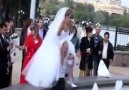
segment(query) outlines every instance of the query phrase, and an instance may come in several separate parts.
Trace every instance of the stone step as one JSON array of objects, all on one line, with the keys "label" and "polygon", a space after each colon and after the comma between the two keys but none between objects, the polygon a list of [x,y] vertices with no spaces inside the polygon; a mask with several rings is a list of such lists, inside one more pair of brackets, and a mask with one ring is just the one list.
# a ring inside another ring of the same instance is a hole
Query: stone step
[{"label": "stone step", "polygon": [[[69,86],[71,85],[66,84],[67,90],[76,90],[74,89],[79,90],[86,88],[84,89],[87,90],[89,89],[90,90],[95,82],[97,83],[99,87],[104,87],[113,86],[111,87],[115,86],[115,82],[118,80],[122,80],[124,84],[125,85],[129,85],[129,76],[116,75],[112,74],[110,78],[101,77],[93,76],[86,77],[80,78],[74,78],[74,83],[79,87],[77,88],[73,88]],[[37,88],[32,86],[28,84],[21,84],[23,85],[18,84],[20,85],[15,85],[8,88],[2,89],[0,90],[44,90],[41,88]],[[48,88],[47,90],[49,90]]]}]

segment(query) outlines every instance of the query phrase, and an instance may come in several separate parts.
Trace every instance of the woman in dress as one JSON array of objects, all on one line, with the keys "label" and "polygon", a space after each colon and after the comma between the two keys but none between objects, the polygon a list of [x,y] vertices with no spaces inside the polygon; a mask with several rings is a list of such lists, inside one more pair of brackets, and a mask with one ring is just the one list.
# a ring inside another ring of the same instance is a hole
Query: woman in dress
[{"label": "woman in dress", "polygon": [[[67,50],[64,49],[65,45],[64,47],[65,43],[68,43],[67,40],[71,40],[72,37],[69,35],[69,31],[70,31],[72,26],[71,23],[71,19],[72,13],[70,9],[66,7],[65,8],[61,8],[57,13],[53,22],[50,24],[49,29],[43,42],[37,51],[31,59],[31,60],[26,67],[22,73],[25,77],[29,84],[33,85],[37,87],[41,87],[46,88],[54,86],[58,81],[60,77],[64,77],[64,74],[60,73],[63,69],[64,59],[66,55],[67,51]],[[69,47],[68,49],[70,49]]]},{"label": "woman in dress", "polygon": [[[28,36],[27,37],[23,46],[15,46],[20,49],[22,49],[20,50],[26,49],[26,51],[23,64],[22,70],[24,70],[24,69],[34,54],[39,47],[41,45],[42,41],[38,34],[38,26],[36,25],[32,25],[31,27],[30,25],[31,34]],[[24,75],[21,74],[20,83],[27,83],[27,81],[25,79]]]},{"label": "woman in dress", "polygon": [[[32,23],[34,21],[32,19],[28,18],[28,19],[24,21],[24,25],[21,32],[20,41],[20,46],[24,45],[25,40],[27,36],[28,29]],[[23,66],[23,62],[25,55],[25,50],[23,50],[22,53],[22,64]]]}]

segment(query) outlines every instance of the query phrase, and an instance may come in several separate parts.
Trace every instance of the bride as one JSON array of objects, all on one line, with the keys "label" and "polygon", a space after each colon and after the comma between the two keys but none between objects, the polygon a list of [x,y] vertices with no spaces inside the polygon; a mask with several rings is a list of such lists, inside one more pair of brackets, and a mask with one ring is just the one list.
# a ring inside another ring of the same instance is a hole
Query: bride
[{"label": "bride", "polygon": [[66,45],[63,43],[68,43],[67,41],[71,39],[73,37],[69,35],[69,34],[71,30],[72,25],[71,24],[71,20],[72,12],[69,8],[65,7],[66,8],[61,8],[57,13],[53,22],[50,24],[49,29],[46,36],[41,45],[35,54],[32,58],[29,63],[25,68],[22,73],[25,77],[25,78],[29,84],[33,85],[37,87],[41,87],[45,88],[52,87],[54,83],[58,81],[60,77],[60,69],[65,67],[63,66],[64,62],[64,59],[68,50],[64,48],[68,47],[66,48],[71,49]]}]

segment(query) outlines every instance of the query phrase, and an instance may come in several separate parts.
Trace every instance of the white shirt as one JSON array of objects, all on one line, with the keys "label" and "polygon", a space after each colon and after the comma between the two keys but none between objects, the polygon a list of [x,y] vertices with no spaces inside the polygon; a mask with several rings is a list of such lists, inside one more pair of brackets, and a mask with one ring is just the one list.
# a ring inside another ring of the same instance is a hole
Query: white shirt
[{"label": "white shirt", "polygon": [[77,37],[80,39],[81,38],[82,28],[78,27],[76,27],[77,29]]},{"label": "white shirt", "polygon": [[103,42],[103,48],[102,55],[102,59],[107,59],[107,55],[108,43]]},{"label": "white shirt", "polygon": [[2,37],[4,40],[5,37],[2,33]]}]

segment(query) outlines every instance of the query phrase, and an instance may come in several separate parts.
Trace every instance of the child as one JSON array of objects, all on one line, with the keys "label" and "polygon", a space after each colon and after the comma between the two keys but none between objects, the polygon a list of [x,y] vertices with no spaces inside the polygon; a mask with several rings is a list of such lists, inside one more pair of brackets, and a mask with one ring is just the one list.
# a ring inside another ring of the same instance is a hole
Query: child
[{"label": "child", "polygon": [[67,83],[68,83],[73,87],[77,87],[73,82],[73,69],[75,58],[73,54],[71,53],[69,53],[67,57],[67,62],[66,66],[67,64],[66,69],[67,67],[66,71]]}]

